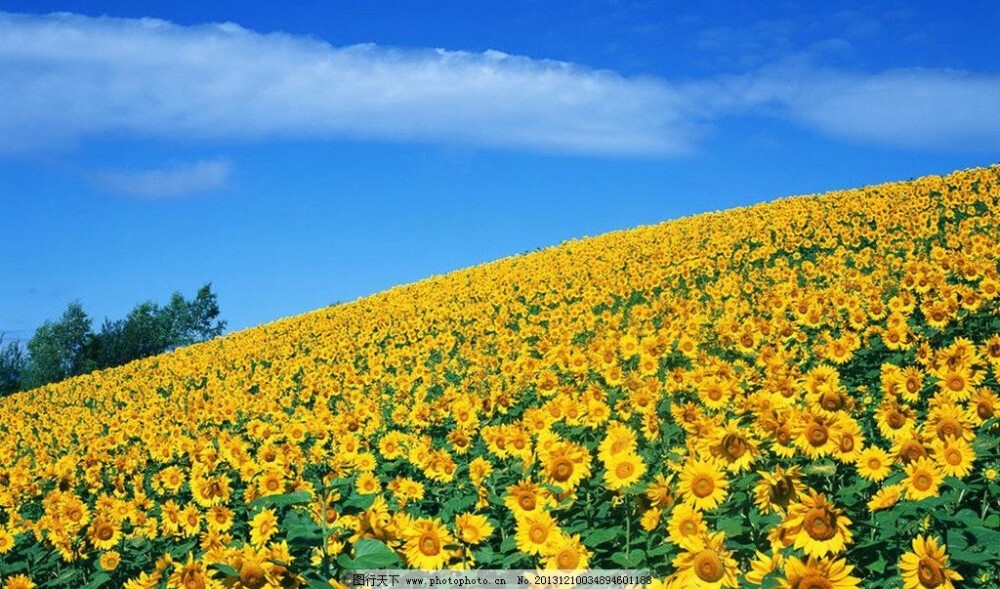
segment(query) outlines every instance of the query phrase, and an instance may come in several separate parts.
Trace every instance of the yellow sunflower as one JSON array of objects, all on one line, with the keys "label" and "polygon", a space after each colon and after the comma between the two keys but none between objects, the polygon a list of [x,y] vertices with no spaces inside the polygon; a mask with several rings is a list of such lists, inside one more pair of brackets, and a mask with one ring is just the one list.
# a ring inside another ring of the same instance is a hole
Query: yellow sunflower
[{"label": "yellow sunflower", "polygon": [[794,538],[794,547],[802,549],[809,556],[819,558],[829,554],[840,554],[852,540],[852,534],[848,528],[851,522],[832,502],[828,501],[825,495],[810,491],[809,496],[805,497],[802,502],[790,505],[786,519],[782,524]]},{"label": "yellow sunflower", "polygon": [[675,506],[667,525],[668,532],[670,541],[685,549],[692,550],[700,541],[701,537],[707,533],[707,528],[701,512],[684,503],[680,503]]},{"label": "yellow sunflower", "polygon": [[729,484],[721,465],[718,460],[711,459],[709,460],[689,460],[682,470],[679,475],[679,491],[687,503],[700,510],[712,510],[725,500]]},{"label": "yellow sunflower", "polygon": [[561,534],[550,544],[542,554],[542,565],[547,569],[572,570],[582,570],[588,568],[589,560],[592,555],[582,542],[578,534],[571,535]]},{"label": "yellow sunflower", "polygon": [[121,532],[118,526],[111,521],[103,517],[99,517],[92,522],[88,536],[93,546],[98,549],[107,550],[115,546],[121,538]]},{"label": "yellow sunflower", "polygon": [[921,458],[907,465],[905,470],[906,476],[902,482],[904,486],[907,500],[919,500],[940,495],[939,487],[945,476],[934,462],[927,458]]},{"label": "yellow sunflower", "polygon": [[464,543],[472,545],[479,544],[487,538],[493,533],[494,529],[487,519],[484,515],[469,513],[464,513],[456,516],[456,530],[458,538]]},{"label": "yellow sunflower", "polygon": [[903,554],[899,563],[899,569],[904,585],[904,589],[927,589],[940,587],[944,589],[950,589],[954,588],[953,581],[963,580],[961,576],[956,572],[947,568],[949,557],[946,553],[946,546],[938,543],[937,538],[918,535],[912,541],[912,551]]},{"label": "yellow sunflower", "polygon": [[565,491],[573,490],[582,479],[590,475],[591,471],[591,458],[587,449],[580,445],[565,441],[560,441],[554,443],[541,457],[548,484],[557,485]]},{"label": "yellow sunflower", "polygon": [[403,534],[406,539],[404,550],[407,561],[411,567],[418,569],[442,569],[450,558],[450,552],[444,547],[454,543],[454,539],[448,531],[439,521],[426,518],[421,518],[411,522]]},{"label": "yellow sunflower", "polygon": [[251,537],[251,544],[256,547],[263,547],[267,542],[278,530],[278,521],[275,512],[272,508],[264,508],[252,518],[250,523],[251,527],[250,535]]},{"label": "yellow sunflower", "polygon": [[630,486],[638,482],[642,475],[646,472],[647,468],[641,457],[633,453],[622,453],[614,456],[606,463],[606,470],[604,474],[604,479],[608,488],[612,490],[620,490]]},{"label": "yellow sunflower", "polygon": [[902,484],[896,484],[884,487],[878,490],[872,498],[868,501],[867,506],[870,512],[887,509],[897,504],[902,497],[904,489]]},{"label": "yellow sunflower", "polygon": [[732,557],[732,552],[724,548],[725,535],[720,531],[705,537],[695,548],[681,553],[673,559],[673,565],[677,569],[674,575],[674,582],[677,586],[701,589],[719,589],[723,587],[737,587],[738,564]]},{"label": "yellow sunflower", "polygon": [[890,473],[893,462],[892,457],[887,451],[876,446],[871,446],[861,451],[855,461],[859,476],[872,481],[878,482],[887,478]]},{"label": "yellow sunflower", "polygon": [[518,483],[507,487],[507,494],[504,499],[504,504],[517,516],[523,514],[534,512],[545,507],[549,507],[555,504],[550,492],[539,485],[529,480],[523,480]]},{"label": "yellow sunflower", "polygon": [[785,470],[778,465],[773,473],[759,471],[758,474],[761,478],[754,489],[755,503],[763,514],[773,512],[784,513],[788,506],[797,499],[804,491],[804,486],[801,482],[798,465]]},{"label": "yellow sunflower", "polygon": [[945,476],[954,476],[958,478],[963,478],[971,472],[976,455],[970,444],[966,440],[949,436],[945,441],[935,440],[932,444],[935,461]]},{"label": "yellow sunflower", "polygon": [[846,564],[845,560],[841,559],[837,560],[822,558],[809,558],[805,562],[793,556],[786,563],[783,571],[784,577],[781,581],[780,589],[855,589],[859,587],[860,579],[850,576],[854,567]]},{"label": "yellow sunflower", "polygon": [[541,554],[549,549],[551,544],[556,540],[561,533],[556,521],[548,512],[540,511],[526,514],[517,518],[517,522],[515,539],[517,548],[526,554],[535,555]]}]

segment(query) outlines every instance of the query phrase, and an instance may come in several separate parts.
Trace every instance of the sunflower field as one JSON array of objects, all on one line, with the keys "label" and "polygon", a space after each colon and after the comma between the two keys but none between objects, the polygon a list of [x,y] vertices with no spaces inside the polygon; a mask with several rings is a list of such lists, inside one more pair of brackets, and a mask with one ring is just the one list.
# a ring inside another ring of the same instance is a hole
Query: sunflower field
[{"label": "sunflower field", "polygon": [[337,587],[353,570],[379,568],[462,568],[649,569],[668,588],[1000,587],[1000,166],[711,213],[578,241],[438,277],[0,400],[0,588],[186,588]]}]

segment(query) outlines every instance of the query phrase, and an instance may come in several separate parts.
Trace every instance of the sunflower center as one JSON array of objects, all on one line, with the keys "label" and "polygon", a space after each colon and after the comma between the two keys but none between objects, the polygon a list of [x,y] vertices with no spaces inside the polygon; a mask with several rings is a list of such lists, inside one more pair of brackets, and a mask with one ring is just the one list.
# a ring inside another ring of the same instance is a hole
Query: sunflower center
[{"label": "sunflower center", "polygon": [[529,531],[529,536],[532,541],[537,544],[541,544],[544,543],[548,535],[547,529],[541,526],[536,525],[531,527]]},{"label": "sunflower center", "polygon": [[258,589],[265,584],[265,576],[263,571],[260,566],[252,562],[245,562],[240,573],[240,582],[246,587],[252,589]]},{"label": "sunflower center", "polygon": [[922,586],[929,589],[937,587],[943,584],[945,580],[943,571],[939,563],[935,560],[924,556],[918,563],[917,572],[918,579]]},{"label": "sunflower center", "polygon": [[867,465],[870,470],[879,470],[882,466],[882,461],[878,458],[873,457],[868,459]]},{"label": "sunflower center", "polygon": [[569,549],[563,549],[558,554],[557,559],[557,563],[562,570],[574,570],[578,568],[580,559],[579,555],[576,551]]},{"label": "sunflower center", "polygon": [[886,421],[891,429],[899,429],[903,427],[906,423],[906,419],[904,415],[898,411],[894,409],[889,412],[886,417]]},{"label": "sunflower center", "polygon": [[528,511],[533,511],[536,506],[536,498],[534,494],[528,492],[524,492],[519,495],[518,500],[518,504],[523,510]]},{"label": "sunflower center", "polygon": [[788,477],[783,477],[774,484],[771,488],[771,497],[772,501],[779,504],[788,500],[794,493],[794,486]]},{"label": "sunflower center", "polygon": [[112,538],[114,531],[112,527],[108,525],[101,525],[97,530],[96,535],[98,539],[102,541],[106,541]]},{"label": "sunflower center", "polygon": [[910,378],[912,379],[907,379],[906,384],[906,388],[909,393],[918,393],[920,383],[916,379]]},{"label": "sunflower center", "polygon": [[945,458],[948,463],[954,466],[960,465],[963,461],[963,457],[961,452],[954,448],[950,448],[945,451]]},{"label": "sunflower center", "polygon": [[440,551],[440,545],[437,538],[432,535],[426,534],[421,536],[419,543],[419,548],[420,552],[427,556],[436,556]]},{"label": "sunflower center", "polygon": [[721,388],[716,386],[711,386],[707,392],[707,396],[713,401],[718,401],[723,397],[723,392]]},{"label": "sunflower center", "polygon": [[710,476],[703,474],[699,474],[692,480],[691,488],[694,495],[700,498],[704,498],[709,496],[715,491],[715,484],[713,480]]},{"label": "sunflower center", "polygon": [[836,392],[827,392],[822,395],[820,405],[828,411],[835,411],[841,409],[843,405],[843,400],[840,394]]},{"label": "sunflower center", "polygon": [[961,426],[955,419],[944,419],[938,424],[937,431],[938,437],[943,440],[948,436],[958,436],[961,431]]},{"label": "sunflower center", "polygon": [[709,549],[704,549],[695,556],[693,567],[698,578],[706,582],[712,583],[721,580],[725,572],[723,564],[717,554],[713,551]]},{"label": "sunflower center", "polygon": [[983,400],[978,403],[976,407],[976,411],[979,418],[986,420],[992,418],[994,413],[994,408],[992,404],[987,401]]},{"label": "sunflower center", "polygon": [[947,385],[950,390],[957,392],[963,390],[965,386],[965,382],[964,378],[959,375],[951,375],[947,380]]},{"label": "sunflower center", "polygon": [[790,431],[785,427],[781,427],[776,433],[776,438],[779,443],[783,446],[788,446],[791,440],[791,436]]},{"label": "sunflower center", "polygon": [[825,445],[829,438],[829,434],[826,425],[815,423],[811,423],[808,427],[806,435],[809,442],[812,446],[817,447]]},{"label": "sunflower center", "polygon": [[853,435],[846,433],[841,438],[839,446],[840,450],[845,453],[853,451],[855,444]]},{"label": "sunflower center", "polygon": [[182,580],[183,586],[187,589],[203,589],[205,586],[204,578],[198,569],[190,568],[183,573]]},{"label": "sunflower center", "polygon": [[616,476],[620,479],[627,479],[632,476],[635,470],[634,465],[630,462],[623,462],[618,464],[615,470]]},{"label": "sunflower center", "polygon": [[804,577],[796,584],[794,589],[832,589],[833,585],[824,577],[817,575],[811,575]]},{"label": "sunflower center", "polygon": [[735,434],[726,434],[722,439],[722,447],[726,455],[730,459],[736,459],[743,455],[747,449],[746,441],[740,436]]},{"label": "sunflower center", "polygon": [[574,466],[572,461],[565,457],[561,457],[556,459],[552,466],[552,478],[559,482],[566,482],[572,475],[574,470]]},{"label": "sunflower center", "polygon": [[808,535],[815,540],[820,541],[825,541],[834,537],[837,532],[836,519],[836,515],[825,508],[820,507],[811,509],[806,515],[804,519],[804,526]]},{"label": "sunflower center", "polygon": [[909,441],[903,446],[902,456],[906,461],[911,462],[926,456],[926,450],[918,443],[914,441]]},{"label": "sunflower center", "polygon": [[686,536],[695,535],[698,531],[698,525],[694,520],[688,519],[683,521],[680,525],[680,529],[682,533]]},{"label": "sunflower center", "polygon": [[920,471],[913,478],[913,487],[920,491],[927,491],[932,487],[933,481],[932,477],[927,473]]}]

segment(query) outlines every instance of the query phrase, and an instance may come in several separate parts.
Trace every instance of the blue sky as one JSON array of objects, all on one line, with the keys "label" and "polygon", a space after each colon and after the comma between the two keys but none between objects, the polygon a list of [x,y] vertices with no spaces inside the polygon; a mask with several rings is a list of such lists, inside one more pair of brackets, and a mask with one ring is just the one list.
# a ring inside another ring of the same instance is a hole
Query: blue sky
[{"label": "blue sky", "polygon": [[122,316],[140,300],[165,301],[175,289],[191,297],[199,285],[212,281],[231,329],[240,329],[468,266],[590,235],[763,201],[986,165],[1000,161],[1000,76],[995,61],[1000,4],[947,9],[938,3],[720,2],[701,7],[651,1],[374,2],[0,2],[0,330],[20,339],[78,299],[96,322]]}]

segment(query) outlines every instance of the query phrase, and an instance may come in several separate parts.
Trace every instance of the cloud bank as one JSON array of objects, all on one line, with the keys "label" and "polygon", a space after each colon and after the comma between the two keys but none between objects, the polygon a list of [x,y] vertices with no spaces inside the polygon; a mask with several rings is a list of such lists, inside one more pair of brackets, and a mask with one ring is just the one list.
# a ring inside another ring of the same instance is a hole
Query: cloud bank
[{"label": "cloud bank", "polygon": [[232,168],[231,163],[225,160],[203,160],[192,163],[180,164],[161,169],[98,172],[93,177],[94,183],[108,191],[127,196],[146,199],[156,199],[177,197],[220,190],[226,188]]},{"label": "cloud bank", "polygon": [[900,70],[872,73],[830,71],[804,65],[771,65],[738,76],[676,81],[629,77],[566,63],[515,56],[495,51],[473,53],[435,49],[402,50],[369,45],[336,47],[322,41],[283,34],[259,34],[229,23],[186,27],[155,19],[94,18],[68,14],[34,16],[0,13],[0,152],[60,149],[91,138],[139,137],[203,141],[244,141],[320,138],[430,142],[593,155],[671,156],[696,150],[708,131],[733,116],[758,115],[774,117],[840,139],[913,148],[996,148],[1000,134],[1000,75],[934,70]]}]

